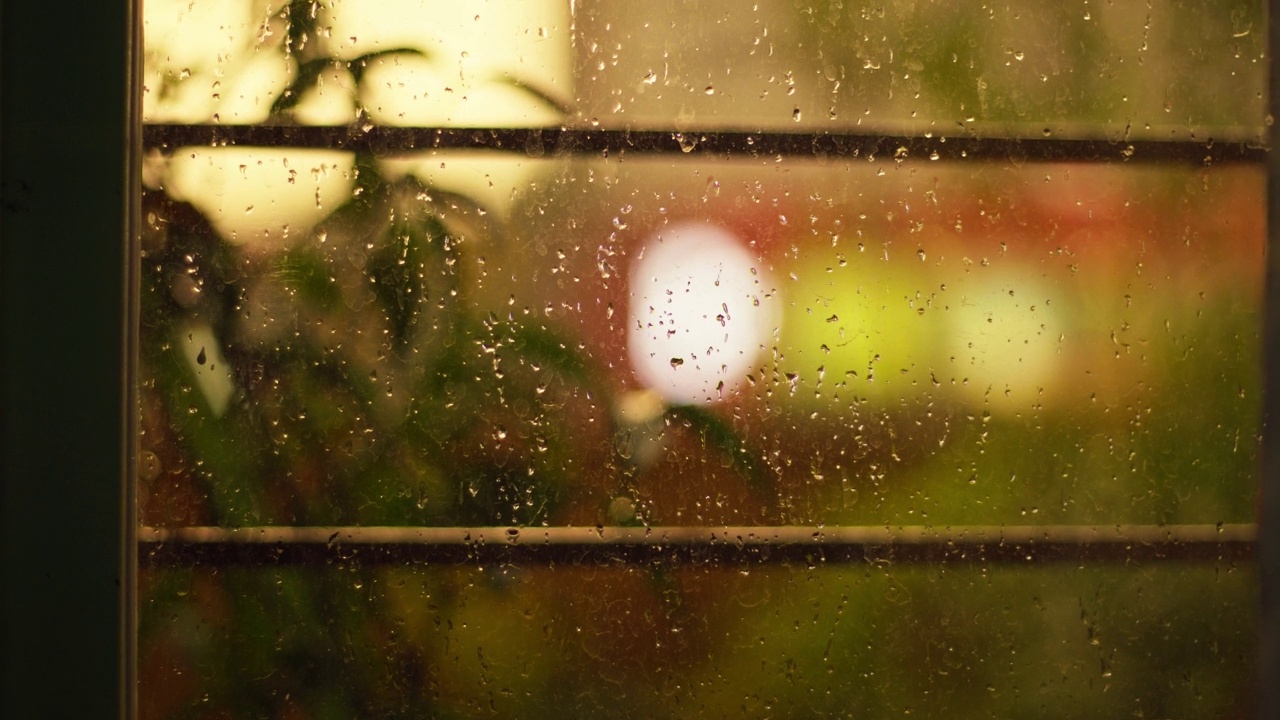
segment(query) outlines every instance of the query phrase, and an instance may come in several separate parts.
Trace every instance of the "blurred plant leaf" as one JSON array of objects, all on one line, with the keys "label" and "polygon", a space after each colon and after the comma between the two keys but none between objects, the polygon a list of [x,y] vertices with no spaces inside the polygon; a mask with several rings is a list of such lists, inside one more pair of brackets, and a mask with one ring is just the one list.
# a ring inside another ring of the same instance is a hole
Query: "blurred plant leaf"
[{"label": "blurred plant leaf", "polygon": [[585,385],[593,386],[597,384],[597,374],[588,364],[583,354],[577,351],[569,339],[541,325],[536,327],[512,322],[492,323],[491,328],[495,335],[501,334],[510,338],[510,347],[514,353],[529,360],[542,363],[575,382]]},{"label": "blurred plant leaf", "polygon": [[700,407],[687,405],[678,405],[667,409],[667,417],[686,423],[709,447],[722,453],[747,480],[752,490],[767,498],[776,497],[776,489],[769,475],[764,472],[748,451],[748,441],[725,421],[713,413]]},{"label": "blurred plant leaf", "polygon": [[342,301],[342,291],[330,273],[324,257],[312,250],[305,248],[294,248],[285,252],[275,263],[275,273],[288,286],[296,290],[300,301],[311,304],[323,311],[332,311]]},{"label": "blurred plant leaf", "polygon": [[280,119],[295,107],[309,89],[316,87],[323,73],[330,69],[344,70],[350,73],[358,87],[371,62],[381,59],[396,56],[415,56],[427,58],[429,54],[414,48],[393,48],[369,53],[347,60],[336,59],[331,57],[321,57],[299,62],[297,74],[293,81],[276,99],[273,103],[270,114],[272,118]]},{"label": "blurred plant leaf", "polygon": [[478,235],[488,243],[499,244],[507,242],[509,238],[509,229],[498,214],[489,212],[483,204],[463,194],[424,186],[428,200],[434,210],[434,214],[452,236],[460,238]]},{"label": "blurred plant leaf", "polygon": [[497,78],[498,81],[523,91],[541,102],[551,109],[562,115],[570,115],[574,109],[571,105],[558,98],[549,91],[542,89],[530,81],[505,75]]},{"label": "blurred plant leaf", "polygon": [[397,348],[403,348],[412,338],[414,327],[423,305],[428,301],[430,290],[427,280],[431,258],[441,252],[437,247],[445,242],[445,234],[438,221],[431,217],[414,217],[390,211],[394,218],[386,227],[378,240],[379,246],[371,253],[366,268],[367,277],[383,307],[390,331],[390,338]]}]

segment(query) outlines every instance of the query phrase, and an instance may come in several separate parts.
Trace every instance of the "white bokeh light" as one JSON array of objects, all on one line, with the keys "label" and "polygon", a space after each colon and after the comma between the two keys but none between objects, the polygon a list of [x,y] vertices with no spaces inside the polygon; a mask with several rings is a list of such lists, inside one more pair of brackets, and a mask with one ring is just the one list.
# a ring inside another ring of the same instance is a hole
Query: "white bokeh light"
[{"label": "white bokeh light", "polygon": [[631,271],[628,350],[632,367],[641,382],[673,404],[690,404],[714,401],[729,393],[753,367],[761,350],[776,329],[777,315],[762,268],[740,239],[726,230],[707,224],[684,223],[662,229],[648,240]]}]

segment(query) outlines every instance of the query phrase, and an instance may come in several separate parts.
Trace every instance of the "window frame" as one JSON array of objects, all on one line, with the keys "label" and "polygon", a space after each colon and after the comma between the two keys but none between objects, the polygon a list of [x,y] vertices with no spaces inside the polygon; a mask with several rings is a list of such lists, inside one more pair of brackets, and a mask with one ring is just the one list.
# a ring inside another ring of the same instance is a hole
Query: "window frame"
[{"label": "window frame", "polygon": [[[137,2],[92,3],[69,14],[56,5],[13,3],[0,7],[0,288],[0,453],[4,478],[0,515],[2,542],[3,693],[0,715],[7,717],[133,717],[135,678],[133,666],[135,538],[133,472],[137,193],[140,126],[136,82],[140,32]],[[1280,423],[1264,423],[1258,559],[1261,579],[1260,717],[1280,717]],[[1280,417],[1280,179],[1280,156],[1269,156],[1264,418]],[[1269,2],[1270,48],[1280,47],[1280,1]],[[1271,115],[1280,114],[1280,72],[1270,78]],[[57,27],[57,42],[74,53],[48,53],[51,34],[35,31]],[[70,91],[50,91],[49,77],[74,85]],[[75,212],[66,212],[70,188],[78,188]]]},{"label": "window frame", "polygon": [[2,560],[0,717],[133,717],[133,568],[135,564],[132,483],[134,305],[130,289],[136,287],[135,231],[139,114],[136,88],[138,3],[122,0],[84,5],[71,12],[56,4],[10,2],[0,7],[0,299],[0,417]]},{"label": "window frame", "polygon": [[1269,149],[1266,199],[1267,205],[1266,256],[1263,334],[1263,395],[1258,516],[1258,561],[1260,586],[1259,651],[1259,718],[1280,717],[1280,428],[1274,420],[1280,417],[1280,155],[1275,150],[1276,133],[1273,119],[1280,114],[1280,70],[1274,56],[1280,48],[1280,0],[1270,0],[1267,5],[1268,58],[1269,62],[1268,97]]}]

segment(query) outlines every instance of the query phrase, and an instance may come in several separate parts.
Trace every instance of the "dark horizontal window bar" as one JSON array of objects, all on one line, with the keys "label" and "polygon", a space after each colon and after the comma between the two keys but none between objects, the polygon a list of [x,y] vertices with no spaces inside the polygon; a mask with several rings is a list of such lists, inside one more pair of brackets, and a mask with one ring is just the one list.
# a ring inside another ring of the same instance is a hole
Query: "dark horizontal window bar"
[{"label": "dark horizontal window bar", "polygon": [[140,565],[153,567],[207,565],[317,565],[340,562],[374,565],[425,563],[638,564],[672,562],[749,564],[926,562],[1023,564],[1094,561],[1114,563],[1169,561],[1249,561],[1255,556],[1255,525],[1226,525],[1183,525],[895,527],[631,527],[471,528],[365,527],[141,528],[138,533]]},{"label": "dark horizontal window bar", "polygon": [[565,155],[688,154],[723,157],[838,157],[877,160],[976,160],[1010,162],[1112,162],[1116,161],[1213,163],[1226,162],[1263,163],[1268,151],[1256,143],[1185,140],[1116,140],[1055,138],[903,136],[852,132],[771,132],[638,130],[559,128],[491,129],[395,127],[147,124],[143,129],[144,148],[170,151],[187,146],[247,146],[325,148],[390,155],[445,149],[479,149],[517,153],[532,157]]}]

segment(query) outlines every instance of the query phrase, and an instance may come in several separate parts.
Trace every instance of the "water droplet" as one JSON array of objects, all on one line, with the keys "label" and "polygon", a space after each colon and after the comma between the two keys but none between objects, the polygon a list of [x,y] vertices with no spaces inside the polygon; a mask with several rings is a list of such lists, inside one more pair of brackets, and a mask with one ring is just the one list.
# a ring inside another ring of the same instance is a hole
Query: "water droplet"
[{"label": "water droplet", "polygon": [[138,455],[137,462],[137,474],[139,478],[144,481],[151,481],[156,479],[161,474],[162,466],[159,458],[152,452],[148,450],[144,450]]},{"label": "water droplet", "polygon": [[543,135],[540,130],[533,130],[528,132],[525,143],[525,149],[526,155],[532,158],[537,158],[542,157],[545,153],[545,149]]},{"label": "water droplet", "polygon": [[621,524],[633,521],[636,517],[636,509],[634,501],[630,498],[625,496],[618,496],[613,499],[610,504],[608,510],[608,514],[610,521],[616,524]]},{"label": "water droplet", "polygon": [[634,438],[632,432],[625,432],[618,440],[616,444],[616,448],[619,456],[625,460],[630,460],[634,454]]}]

